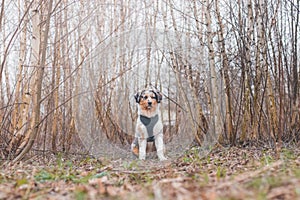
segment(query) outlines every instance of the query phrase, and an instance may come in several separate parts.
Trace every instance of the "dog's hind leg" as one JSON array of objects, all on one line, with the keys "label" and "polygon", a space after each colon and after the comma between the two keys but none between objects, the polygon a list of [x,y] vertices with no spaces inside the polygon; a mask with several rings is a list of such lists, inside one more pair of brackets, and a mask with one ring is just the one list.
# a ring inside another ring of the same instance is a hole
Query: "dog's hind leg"
[{"label": "dog's hind leg", "polygon": [[139,149],[138,138],[136,137],[135,136],[134,140],[131,145],[131,149],[132,153],[135,157],[139,157]]}]

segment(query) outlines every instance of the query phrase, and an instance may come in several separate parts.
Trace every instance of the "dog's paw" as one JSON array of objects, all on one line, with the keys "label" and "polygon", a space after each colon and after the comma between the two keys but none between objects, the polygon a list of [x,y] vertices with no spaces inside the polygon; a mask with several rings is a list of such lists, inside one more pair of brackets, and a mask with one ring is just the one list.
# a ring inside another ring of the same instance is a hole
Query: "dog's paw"
[{"label": "dog's paw", "polygon": [[169,160],[164,156],[159,156],[159,160],[162,161],[164,161]]},{"label": "dog's paw", "polygon": [[139,159],[142,160],[146,160],[146,157],[144,156],[139,156]]}]

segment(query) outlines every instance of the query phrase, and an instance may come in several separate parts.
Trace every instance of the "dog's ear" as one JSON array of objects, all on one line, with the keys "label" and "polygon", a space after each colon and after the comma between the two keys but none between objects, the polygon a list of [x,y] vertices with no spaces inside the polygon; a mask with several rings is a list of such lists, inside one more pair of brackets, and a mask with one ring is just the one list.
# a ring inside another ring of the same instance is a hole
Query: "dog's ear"
[{"label": "dog's ear", "polygon": [[134,97],[135,97],[136,103],[140,103],[140,94],[141,93],[137,92]]},{"label": "dog's ear", "polygon": [[155,92],[157,98],[157,102],[160,103],[162,99],[162,94],[158,91]]},{"label": "dog's ear", "polygon": [[140,103],[141,98],[145,91],[146,90],[142,90],[142,91],[137,92],[134,97],[135,97],[136,103]]}]

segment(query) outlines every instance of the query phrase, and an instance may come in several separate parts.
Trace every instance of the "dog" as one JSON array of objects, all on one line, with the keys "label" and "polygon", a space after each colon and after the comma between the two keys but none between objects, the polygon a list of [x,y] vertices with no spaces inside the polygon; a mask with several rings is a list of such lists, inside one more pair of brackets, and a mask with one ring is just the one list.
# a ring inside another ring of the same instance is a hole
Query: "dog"
[{"label": "dog", "polygon": [[154,89],[145,89],[140,92],[136,93],[134,97],[138,106],[138,116],[136,124],[135,137],[131,145],[131,150],[133,154],[142,160],[146,160],[146,152],[147,142],[154,142],[159,160],[162,161],[167,160],[164,154],[163,130],[163,126],[161,118],[160,107],[160,103],[162,99],[160,92]]}]

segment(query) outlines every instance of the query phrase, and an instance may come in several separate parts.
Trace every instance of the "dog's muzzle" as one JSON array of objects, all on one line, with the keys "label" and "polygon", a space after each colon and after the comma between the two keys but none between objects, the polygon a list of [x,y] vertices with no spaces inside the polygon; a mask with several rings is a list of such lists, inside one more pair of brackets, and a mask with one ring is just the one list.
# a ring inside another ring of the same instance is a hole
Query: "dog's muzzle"
[{"label": "dog's muzzle", "polygon": [[148,108],[152,108],[152,102],[150,101],[148,101]]}]

